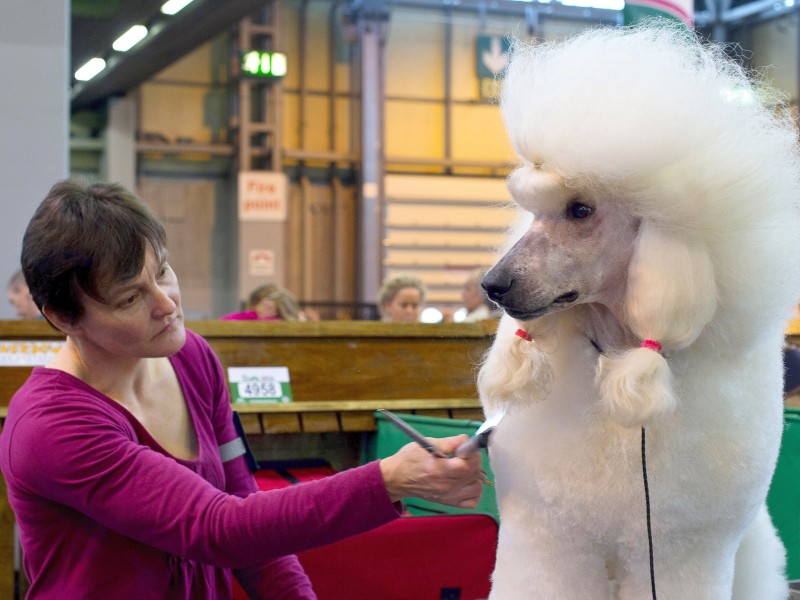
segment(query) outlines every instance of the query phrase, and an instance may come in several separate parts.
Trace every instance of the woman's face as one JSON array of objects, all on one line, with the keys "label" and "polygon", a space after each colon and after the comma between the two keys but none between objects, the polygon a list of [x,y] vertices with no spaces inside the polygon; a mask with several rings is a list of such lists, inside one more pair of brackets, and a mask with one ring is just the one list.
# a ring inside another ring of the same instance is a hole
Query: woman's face
[{"label": "woman's face", "polygon": [[422,305],[422,299],[420,290],[414,287],[401,288],[389,302],[383,305],[383,317],[385,321],[396,322],[419,322]]},{"label": "woman's face", "polygon": [[176,275],[165,259],[160,264],[152,250],[148,248],[143,269],[139,276],[128,282],[112,284],[103,294],[103,302],[94,299],[82,292],[81,297],[84,312],[70,332],[73,337],[79,338],[86,347],[110,356],[138,358],[171,356],[185,344],[185,333],[179,286]]},{"label": "woman's face", "polygon": [[254,309],[257,314],[259,319],[272,318],[279,316],[276,303],[268,298],[263,298],[255,305]]}]

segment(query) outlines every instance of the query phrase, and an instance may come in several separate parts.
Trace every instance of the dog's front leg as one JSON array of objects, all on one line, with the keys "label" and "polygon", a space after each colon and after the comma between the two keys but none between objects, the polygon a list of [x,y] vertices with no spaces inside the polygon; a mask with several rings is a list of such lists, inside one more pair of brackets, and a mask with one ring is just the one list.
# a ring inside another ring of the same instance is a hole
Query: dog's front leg
[{"label": "dog's front leg", "polygon": [[534,524],[525,515],[526,511],[509,510],[504,515],[500,531],[496,565],[494,573],[490,600],[607,600],[609,586],[607,569],[603,560],[588,540],[576,538],[575,533],[555,532],[542,523]]},{"label": "dog's front leg", "polygon": [[[660,600],[731,600],[735,549],[735,540],[713,532],[692,536],[682,532],[674,542],[665,538],[663,534],[659,535],[660,540],[656,548],[654,567],[656,597]],[[630,553],[617,573],[618,591],[617,600],[649,600],[653,597],[648,554],[645,546]],[[777,600],[777,596],[759,595],[747,600]]]}]

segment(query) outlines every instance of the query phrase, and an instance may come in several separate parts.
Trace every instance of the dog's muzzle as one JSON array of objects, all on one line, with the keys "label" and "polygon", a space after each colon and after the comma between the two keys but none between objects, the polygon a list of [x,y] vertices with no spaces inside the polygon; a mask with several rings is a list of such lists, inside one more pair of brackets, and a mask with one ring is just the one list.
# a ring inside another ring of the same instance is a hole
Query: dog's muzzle
[{"label": "dog's muzzle", "polygon": [[532,320],[553,311],[565,309],[577,302],[580,296],[578,291],[572,290],[555,297],[542,298],[523,289],[516,280],[502,273],[495,273],[491,271],[481,280],[481,285],[486,292],[488,297],[512,317],[519,320]]}]

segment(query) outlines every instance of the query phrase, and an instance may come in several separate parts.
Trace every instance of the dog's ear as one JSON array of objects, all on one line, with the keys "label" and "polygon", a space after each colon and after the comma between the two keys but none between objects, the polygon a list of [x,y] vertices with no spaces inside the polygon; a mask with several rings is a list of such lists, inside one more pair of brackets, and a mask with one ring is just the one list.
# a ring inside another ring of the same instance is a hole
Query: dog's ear
[{"label": "dog's ear", "polygon": [[620,354],[601,357],[598,373],[603,401],[613,420],[627,426],[642,425],[657,415],[673,410],[676,403],[667,356],[692,344],[712,318],[716,310],[718,301],[712,261],[705,245],[701,240],[691,236],[663,230],[645,220],[642,225],[629,270],[625,304],[626,320],[632,331],[643,340],[654,340],[662,347],[660,354],[652,349],[653,344]]},{"label": "dog's ear", "polygon": [[516,405],[522,405],[543,399],[549,394],[553,378],[552,369],[545,353],[538,348],[536,339],[530,341],[519,337],[516,333],[519,328],[526,328],[527,324],[519,322],[504,314],[499,324],[495,340],[485,357],[477,378],[477,384],[484,411],[487,415],[491,415],[498,409],[512,409]]}]

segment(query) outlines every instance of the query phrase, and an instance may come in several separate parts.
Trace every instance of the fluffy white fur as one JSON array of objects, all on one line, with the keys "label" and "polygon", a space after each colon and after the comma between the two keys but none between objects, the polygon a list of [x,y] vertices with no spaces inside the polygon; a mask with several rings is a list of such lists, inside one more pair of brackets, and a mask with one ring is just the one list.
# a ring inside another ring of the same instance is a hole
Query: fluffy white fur
[{"label": "fluffy white fur", "polygon": [[[775,600],[789,595],[783,573],[784,552],[763,506],[782,433],[782,346],[784,326],[800,294],[800,155],[794,125],[721,49],[700,44],[692,32],[677,26],[653,23],[633,28],[596,29],[559,44],[515,45],[501,100],[506,129],[523,164],[509,178],[509,189],[524,214],[504,254],[483,281],[506,313],[479,375],[479,388],[487,416],[501,409],[509,412],[493,435],[489,453],[497,482],[501,524],[492,600],[583,600],[611,595],[621,600],[651,598],[641,454],[642,425],[646,431],[656,586],[659,600]],[[662,353],[639,347],[644,339],[658,340]],[[514,334],[519,327],[533,335],[531,343]]]}]

